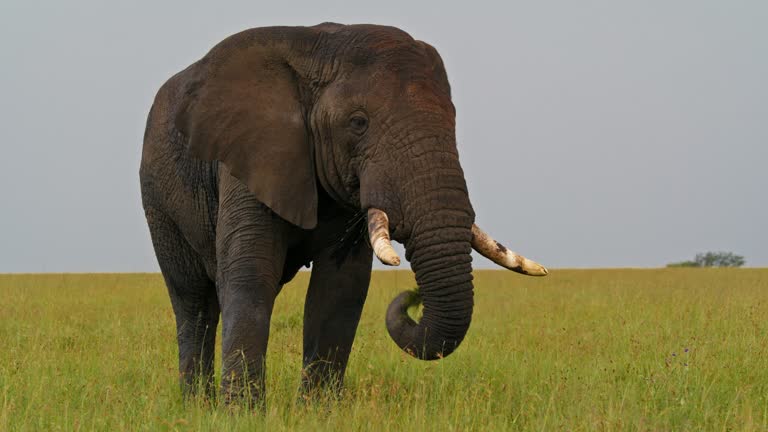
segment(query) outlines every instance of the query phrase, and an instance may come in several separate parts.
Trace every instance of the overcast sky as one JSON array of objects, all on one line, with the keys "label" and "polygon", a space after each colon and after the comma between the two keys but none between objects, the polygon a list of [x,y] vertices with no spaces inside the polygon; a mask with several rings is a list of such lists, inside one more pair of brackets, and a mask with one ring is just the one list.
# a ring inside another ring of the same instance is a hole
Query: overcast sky
[{"label": "overcast sky", "polygon": [[[275,25],[312,25],[323,22],[392,24],[435,46],[444,59],[453,91],[460,154],[479,224],[508,246],[551,267],[651,267],[689,258],[699,251],[726,250],[745,255],[750,266],[768,266],[768,1],[665,1],[454,2],[380,1],[375,3],[327,1],[137,1],[111,2],[2,0],[0,14],[0,272],[83,271],[157,271],[140,201],[138,170],[145,119],[157,88],[170,76],[201,57],[222,38],[246,28]],[[492,266],[485,258],[475,258],[476,267]]]}]

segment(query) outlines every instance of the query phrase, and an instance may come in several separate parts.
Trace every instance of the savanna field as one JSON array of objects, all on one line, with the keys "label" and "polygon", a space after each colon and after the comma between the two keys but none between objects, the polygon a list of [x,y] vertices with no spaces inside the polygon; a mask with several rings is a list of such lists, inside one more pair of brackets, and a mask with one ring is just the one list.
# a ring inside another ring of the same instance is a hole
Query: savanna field
[{"label": "savanna field", "polygon": [[346,377],[346,391],[340,400],[327,399],[307,404],[297,402],[300,381],[303,302],[309,273],[302,273],[280,293],[273,317],[267,367],[267,408],[265,416],[199,399],[183,402],[178,386],[175,327],[169,299],[159,274],[0,275],[0,430],[149,430],[308,430],[537,430],[718,430],[768,430],[768,269],[652,269],[646,270],[554,270],[547,278],[529,278],[503,271],[477,271],[473,325],[460,349],[440,362],[420,362],[401,352],[387,335],[383,319],[389,301],[400,291],[416,286],[409,272],[375,272]]}]

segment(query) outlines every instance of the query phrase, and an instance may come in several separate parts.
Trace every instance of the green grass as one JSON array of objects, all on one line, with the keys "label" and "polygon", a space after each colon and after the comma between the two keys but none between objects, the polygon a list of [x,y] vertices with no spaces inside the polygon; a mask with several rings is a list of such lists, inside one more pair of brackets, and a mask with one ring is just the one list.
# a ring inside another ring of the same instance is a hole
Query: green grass
[{"label": "green grass", "polygon": [[398,291],[415,286],[408,272],[376,272],[347,373],[345,397],[308,406],[295,403],[300,376],[302,309],[308,274],[302,274],[281,293],[274,313],[268,359],[268,408],[265,416],[208,404],[204,399],[183,403],[177,384],[175,329],[171,307],[161,278],[155,274],[27,275],[0,275],[0,430],[328,430],[768,430],[768,269],[664,269],[656,270],[555,270],[548,278],[528,278],[506,272],[476,271],[476,306],[472,327],[460,349],[440,362],[419,362],[400,352],[390,340],[383,323],[386,306]]}]

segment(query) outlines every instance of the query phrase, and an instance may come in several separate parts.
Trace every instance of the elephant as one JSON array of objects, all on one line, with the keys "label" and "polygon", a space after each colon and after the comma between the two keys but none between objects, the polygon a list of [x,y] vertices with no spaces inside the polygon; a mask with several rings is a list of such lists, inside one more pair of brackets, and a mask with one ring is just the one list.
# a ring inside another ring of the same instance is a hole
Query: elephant
[{"label": "elephant", "polygon": [[[444,64],[435,48],[394,27],[325,23],[310,27],[268,27],[245,30],[220,41],[206,55],[162,84],[148,113],[139,172],[143,207],[154,249],[174,311],[177,334],[180,383],[183,395],[214,394],[213,365],[217,325],[222,321],[222,377],[220,391],[228,401],[247,399],[252,404],[264,400],[266,356],[271,316],[276,296],[304,265],[312,269],[304,307],[302,391],[340,389],[370,281],[373,255],[389,266],[401,263],[391,241],[403,243],[419,288],[397,295],[386,311],[386,329],[396,345],[418,359],[433,360],[450,355],[464,339],[473,314],[472,249],[511,270],[528,275],[547,275],[547,268],[502,246],[477,226],[456,145],[455,112]],[[417,302],[423,305],[423,317],[416,322],[405,311]]]}]

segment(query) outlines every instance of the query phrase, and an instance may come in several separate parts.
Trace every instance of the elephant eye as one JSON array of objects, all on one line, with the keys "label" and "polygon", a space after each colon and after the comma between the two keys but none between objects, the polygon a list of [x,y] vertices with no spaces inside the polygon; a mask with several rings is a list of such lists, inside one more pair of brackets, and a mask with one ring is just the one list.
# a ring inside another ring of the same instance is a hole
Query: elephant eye
[{"label": "elephant eye", "polygon": [[365,133],[368,127],[368,119],[362,115],[358,113],[351,116],[349,122],[352,132],[358,135],[361,135]]}]

